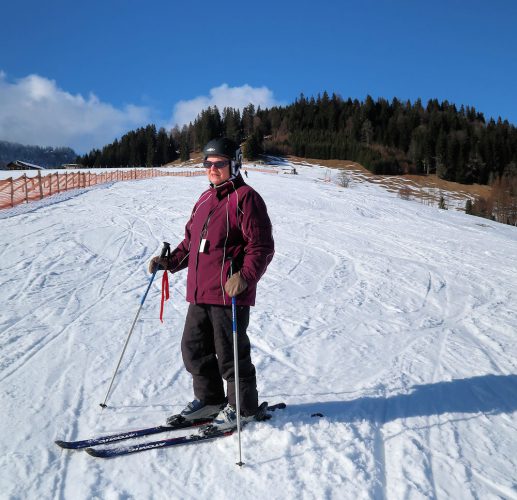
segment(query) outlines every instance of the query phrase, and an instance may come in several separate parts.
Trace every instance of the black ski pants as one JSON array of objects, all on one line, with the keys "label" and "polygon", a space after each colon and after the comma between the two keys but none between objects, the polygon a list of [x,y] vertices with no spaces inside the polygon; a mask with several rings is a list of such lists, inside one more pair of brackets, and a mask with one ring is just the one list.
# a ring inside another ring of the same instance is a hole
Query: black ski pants
[{"label": "black ski pants", "polygon": [[[183,360],[186,368],[193,378],[193,384],[194,394],[196,398],[208,404],[216,404],[225,402],[223,379],[227,382],[227,400],[232,406],[236,407],[234,367],[232,312],[231,306],[225,306],[198,304],[189,304],[181,345]],[[258,407],[258,398],[255,367],[252,363],[250,353],[250,342],[246,332],[249,322],[250,306],[237,306],[237,330],[238,346],[241,414],[245,416],[254,415]]]}]

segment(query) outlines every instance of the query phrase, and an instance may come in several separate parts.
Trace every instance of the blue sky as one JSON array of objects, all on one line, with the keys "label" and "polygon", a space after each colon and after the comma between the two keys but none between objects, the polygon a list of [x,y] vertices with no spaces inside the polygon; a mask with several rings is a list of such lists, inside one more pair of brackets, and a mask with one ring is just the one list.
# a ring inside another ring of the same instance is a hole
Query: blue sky
[{"label": "blue sky", "polygon": [[104,145],[129,130],[150,122],[169,127],[193,117],[203,107],[211,104],[242,106],[251,101],[262,106],[291,103],[299,94],[314,95],[324,90],[353,98],[378,97],[427,100],[434,97],[456,103],[472,105],[487,116],[499,116],[517,124],[517,34],[517,3],[513,0],[438,0],[288,1],[235,2],[188,2],[127,0],[76,2],[52,0],[41,2],[19,0],[2,5],[2,28],[0,32],[0,139],[38,145],[70,145],[80,152]]}]

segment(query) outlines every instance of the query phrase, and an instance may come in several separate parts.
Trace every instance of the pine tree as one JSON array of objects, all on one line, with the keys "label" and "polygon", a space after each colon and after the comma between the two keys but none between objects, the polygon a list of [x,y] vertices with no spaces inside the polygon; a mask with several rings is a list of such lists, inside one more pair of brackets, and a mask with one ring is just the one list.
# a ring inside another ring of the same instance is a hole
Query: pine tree
[{"label": "pine tree", "polygon": [[251,102],[248,106],[244,107],[242,115],[242,123],[243,133],[245,138],[252,134],[253,130],[253,119],[255,115],[255,107]]},{"label": "pine tree", "polygon": [[188,130],[187,126],[184,126],[181,132],[180,137],[180,157],[181,161],[186,161],[190,160],[189,130]]},{"label": "pine tree", "polygon": [[225,137],[227,137],[233,140],[237,143],[240,143],[242,138],[241,125],[241,119],[239,110],[227,107],[223,111],[223,117],[222,117],[224,132]]},{"label": "pine tree", "polygon": [[245,142],[243,146],[243,154],[246,159],[251,160],[257,158],[262,152],[262,139],[259,132],[255,130],[248,138]]},{"label": "pine tree", "polygon": [[373,128],[372,124],[369,119],[365,119],[365,120],[362,125],[361,130],[361,142],[362,142],[368,146],[369,146],[372,141],[373,137]]},{"label": "pine tree", "polygon": [[156,127],[153,125],[146,126],[144,138],[145,142],[145,165],[149,168],[155,166],[155,159],[157,151],[156,144],[157,140]]},{"label": "pine tree", "polygon": [[447,140],[445,132],[442,128],[440,130],[437,141],[436,150],[436,173],[439,178],[446,178],[447,172]]}]

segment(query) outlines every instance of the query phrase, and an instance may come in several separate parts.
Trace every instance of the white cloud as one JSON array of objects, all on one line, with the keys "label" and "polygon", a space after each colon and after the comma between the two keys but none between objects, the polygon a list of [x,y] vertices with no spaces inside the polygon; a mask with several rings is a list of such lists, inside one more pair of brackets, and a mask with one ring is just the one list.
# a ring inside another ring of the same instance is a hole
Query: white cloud
[{"label": "white cloud", "polygon": [[193,121],[201,111],[209,106],[217,106],[221,112],[225,107],[229,107],[242,109],[251,103],[256,107],[265,108],[281,104],[274,99],[273,92],[266,87],[252,87],[246,84],[240,87],[230,87],[225,83],[220,86],[211,89],[208,96],[199,96],[193,99],[180,101],[175,105],[171,121],[171,127],[175,125],[183,125]]},{"label": "white cloud", "polygon": [[[102,102],[92,92],[86,97],[79,94],[74,95],[58,87],[55,81],[33,74],[13,82],[8,80],[7,75],[0,69],[0,139],[29,145],[52,146],[68,146],[73,148],[79,153],[87,152],[94,147],[102,147],[128,131],[152,122],[152,113],[150,107],[131,105],[118,108],[109,103]],[[167,127],[186,124],[194,120],[201,111],[209,106],[217,106],[221,111],[226,107],[242,109],[251,103],[258,107],[265,108],[280,104],[275,99],[272,91],[265,87],[252,87],[248,85],[237,87],[231,87],[227,84],[223,84],[210,90],[208,96],[199,96],[193,99],[179,101],[174,107],[171,120]]]},{"label": "white cloud", "polygon": [[92,93],[86,98],[79,94],[73,95],[59,88],[55,81],[36,75],[30,75],[13,83],[7,81],[6,74],[0,70],[0,139],[24,144],[46,146],[69,146],[81,153],[89,151],[92,147],[101,147],[130,130],[150,122],[151,113],[149,108],[132,105],[127,105],[119,109],[108,103],[103,103]]}]

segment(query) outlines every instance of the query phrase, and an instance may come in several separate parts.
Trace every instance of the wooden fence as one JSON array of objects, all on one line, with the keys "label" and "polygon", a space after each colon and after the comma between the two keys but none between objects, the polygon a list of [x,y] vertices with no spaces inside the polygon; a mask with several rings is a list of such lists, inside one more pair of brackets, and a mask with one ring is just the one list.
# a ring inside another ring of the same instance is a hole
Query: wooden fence
[{"label": "wooden fence", "polygon": [[171,172],[155,169],[133,169],[129,170],[115,170],[98,173],[85,172],[63,173],[53,173],[42,176],[40,170],[36,177],[29,177],[25,174],[15,179],[11,178],[0,181],[0,209],[13,207],[19,204],[35,200],[40,200],[48,196],[74,189],[84,188],[109,182],[123,181],[164,176],[193,176],[206,175],[205,171],[193,172],[194,171]]}]

